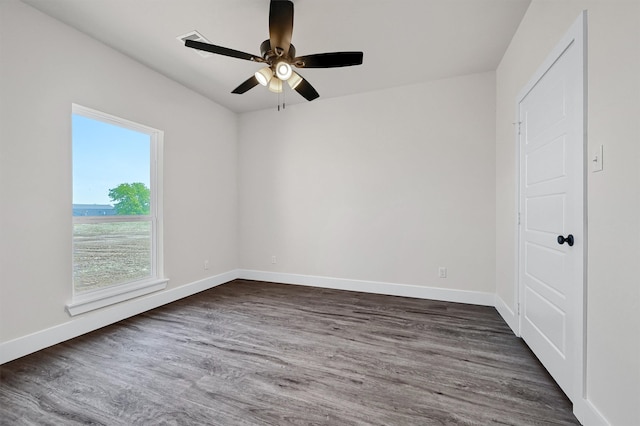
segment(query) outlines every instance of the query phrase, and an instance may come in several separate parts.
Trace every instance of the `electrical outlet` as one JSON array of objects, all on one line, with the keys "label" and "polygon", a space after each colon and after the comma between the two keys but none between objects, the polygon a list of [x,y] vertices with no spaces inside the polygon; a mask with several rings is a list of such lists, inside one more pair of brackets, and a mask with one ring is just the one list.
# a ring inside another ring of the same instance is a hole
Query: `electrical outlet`
[{"label": "electrical outlet", "polygon": [[277,263],[277,259],[275,255],[271,257],[271,262],[272,264],[276,264]]},{"label": "electrical outlet", "polygon": [[447,268],[445,267],[439,267],[438,270],[438,277],[441,278],[446,278],[447,276]]},{"label": "electrical outlet", "polygon": [[209,266],[209,262],[210,261],[206,260],[204,262],[204,270],[208,270],[210,265]]}]

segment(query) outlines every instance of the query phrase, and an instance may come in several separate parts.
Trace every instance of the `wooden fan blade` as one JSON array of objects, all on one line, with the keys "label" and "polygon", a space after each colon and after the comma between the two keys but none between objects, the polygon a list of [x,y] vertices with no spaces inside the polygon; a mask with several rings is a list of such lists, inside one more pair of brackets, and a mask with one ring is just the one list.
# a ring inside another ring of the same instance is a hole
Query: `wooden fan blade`
[{"label": "wooden fan blade", "polygon": [[269,19],[269,24],[270,44],[273,51],[279,56],[285,56],[288,54],[292,36],[293,27],[294,9],[293,2],[289,0],[271,0],[270,4]]},{"label": "wooden fan blade", "polygon": [[363,61],[363,52],[333,52],[329,53],[325,53],[302,56],[293,59],[292,64],[299,68],[328,68],[352,66],[357,65],[361,65]]},{"label": "wooden fan blade", "polygon": [[192,40],[185,40],[185,46],[195,49],[209,52],[235,58],[253,61],[256,62],[264,62],[264,59],[254,55],[247,53],[211,44]]},{"label": "wooden fan blade", "polygon": [[299,94],[303,96],[306,100],[311,101],[319,97],[318,93],[308,81],[301,76],[299,76],[301,79],[300,83],[296,86],[294,88]]},{"label": "wooden fan blade", "polygon": [[252,76],[241,84],[230,93],[241,94],[242,94],[246,92],[254,87],[259,84],[259,83],[255,76]]}]

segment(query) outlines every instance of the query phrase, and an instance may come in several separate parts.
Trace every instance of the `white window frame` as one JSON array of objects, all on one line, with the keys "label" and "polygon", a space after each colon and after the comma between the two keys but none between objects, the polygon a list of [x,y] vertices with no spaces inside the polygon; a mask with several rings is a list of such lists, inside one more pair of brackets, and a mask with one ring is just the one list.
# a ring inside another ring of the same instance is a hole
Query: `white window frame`
[{"label": "white window frame", "polygon": [[169,280],[164,277],[163,263],[162,188],[162,157],[164,132],[160,130],[137,123],[76,104],[72,104],[72,115],[78,115],[145,134],[150,136],[150,215],[126,216],[72,216],[73,225],[85,223],[147,222],[151,222],[152,231],[151,256],[151,276],[140,280],[111,285],[100,289],[77,293],[72,282],[72,301],[65,306],[69,315],[73,316],[87,312],[157,291],[165,289]]}]

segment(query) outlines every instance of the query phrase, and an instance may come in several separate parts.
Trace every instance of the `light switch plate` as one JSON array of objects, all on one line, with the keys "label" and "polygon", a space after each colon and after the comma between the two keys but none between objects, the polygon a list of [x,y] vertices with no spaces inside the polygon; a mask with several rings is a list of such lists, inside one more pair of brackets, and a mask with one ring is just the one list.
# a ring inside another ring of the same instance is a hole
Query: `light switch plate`
[{"label": "light switch plate", "polygon": [[592,172],[598,172],[603,170],[603,145],[600,145],[595,151],[595,152],[592,157]]}]

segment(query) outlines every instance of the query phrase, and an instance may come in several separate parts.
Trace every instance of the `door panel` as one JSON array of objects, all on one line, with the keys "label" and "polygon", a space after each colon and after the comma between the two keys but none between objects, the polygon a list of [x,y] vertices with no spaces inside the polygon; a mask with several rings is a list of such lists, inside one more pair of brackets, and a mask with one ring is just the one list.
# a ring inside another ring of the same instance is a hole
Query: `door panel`
[{"label": "door panel", "polygon": [[[566,284],[568,277],[566,272],[565,256],[559,253],[555,250],[551,250],[536,244],[528,243],[526,247],[526,274],[533,279],[536,279],[540,285],[545,286],[555,292],[555,297],[565,299],[566,289]],[[555,300],[555,304],[561,304],[562,300]],[[554,295],[550,295],[546,297],[551,299]]]},{"label": "door panel", "polygon": [[541,196],[528,198],[526,201],[525,213],[526,221],[526,230],[531,232],[535,231],[544,232],[557,235],[563,232],[565,220],[564,214],[566,202],[565,194],[552,194]]},{"label": "door panel", "polygon": [[547,299],[530,288],[527,288],[524,299],[528,302],[525,305],[525,317],[530,324],[536,329],[537,337],[541,337],[546,340],[556,352],[557,356],[564,359],[566,352],[566,314]]},{"label": "door panel", "polygon": [[566,173],[564,168],[566,160],[565,155],[566,150],[565,143],[565,138],[563,134],[549,143],[529,153],[526,159],[526,167],[528,171],[527,176],[527,184],[530,185],[547,181],[558,178],[564,177]]}]

